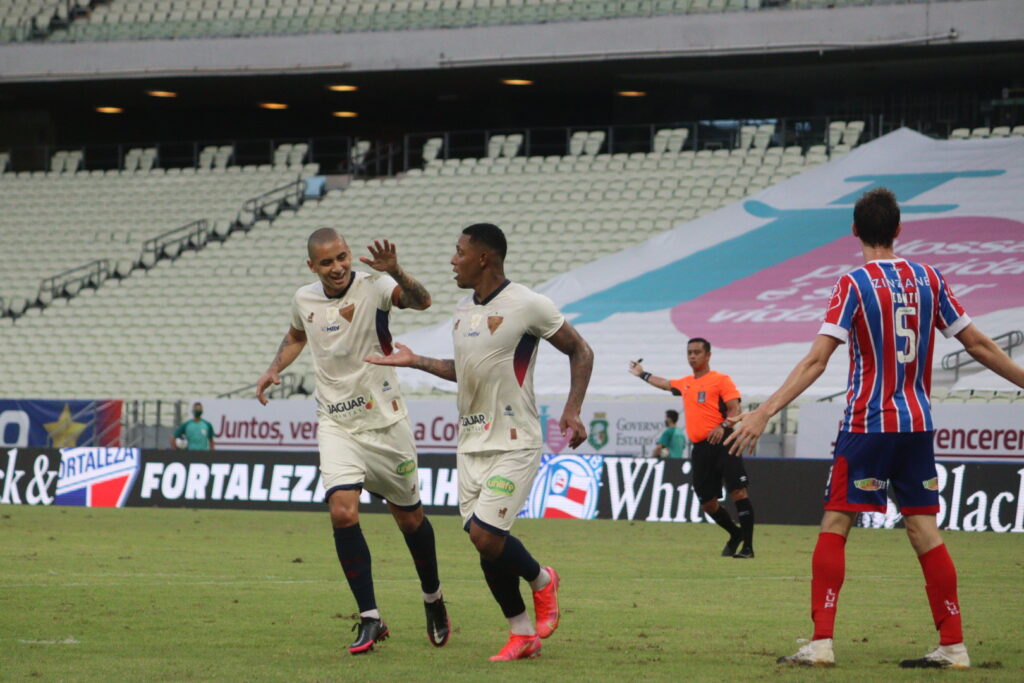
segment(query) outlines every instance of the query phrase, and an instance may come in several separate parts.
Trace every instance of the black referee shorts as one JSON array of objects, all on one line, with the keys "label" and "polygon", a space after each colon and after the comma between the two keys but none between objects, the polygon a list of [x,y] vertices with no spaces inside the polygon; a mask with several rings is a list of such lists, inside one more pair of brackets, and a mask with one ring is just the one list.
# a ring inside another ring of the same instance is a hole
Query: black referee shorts
[{"label": "black referee shorts", "polygon": [[722,444],[711,444],[707,440],[693,444],[691,453],[692,467],[692,486],[702,504],[720,498],[723,482],[727,492],[748,487],[748,479],[741,456],[730,455],[727,447]]}]

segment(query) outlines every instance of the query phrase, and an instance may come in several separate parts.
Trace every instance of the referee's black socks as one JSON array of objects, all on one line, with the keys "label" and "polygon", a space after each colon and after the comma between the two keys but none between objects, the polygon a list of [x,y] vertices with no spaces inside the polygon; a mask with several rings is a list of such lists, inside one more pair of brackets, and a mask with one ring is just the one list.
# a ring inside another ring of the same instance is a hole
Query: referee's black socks
[{"label": "referee's black socks", "polygon": [[754,526],[754,512],[752,504],[748,498],[744,498],[734,502],[737,509],[739,523],[742,533],[743,546],[752,547],[752,541]]},{"label": "referee's black socks", "polygon": [[723,506],[719,505],[716,511],[709,514],[714,521],[721,527],[729,533],[731,537],[735,537],[740,530],[732,519],[729,513]]}]

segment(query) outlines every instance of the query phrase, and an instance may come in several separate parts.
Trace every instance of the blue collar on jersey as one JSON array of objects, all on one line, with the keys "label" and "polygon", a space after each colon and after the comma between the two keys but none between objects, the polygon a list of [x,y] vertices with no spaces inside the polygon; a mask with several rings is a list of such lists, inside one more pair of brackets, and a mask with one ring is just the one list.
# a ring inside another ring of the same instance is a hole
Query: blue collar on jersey
[{"label": "blue collar on jersey", "polygon": [[478,300],[476,293],[473,294],[473,301],[475,305],[485,305],[495,298],[505,287],[512,283],[507,278],[501,285],[483,300]]},{"label": "blue collar on jersey", "polygon": [[333,296],[327,295],[326,291],[323,287],[322,282],[321,285],[322,289],[325,297],[329,299],[342,299],[347,293],[353,284],[354,284],[356,272],[354,271],[350,271],[350,281],[345,287],[337,296]]}]

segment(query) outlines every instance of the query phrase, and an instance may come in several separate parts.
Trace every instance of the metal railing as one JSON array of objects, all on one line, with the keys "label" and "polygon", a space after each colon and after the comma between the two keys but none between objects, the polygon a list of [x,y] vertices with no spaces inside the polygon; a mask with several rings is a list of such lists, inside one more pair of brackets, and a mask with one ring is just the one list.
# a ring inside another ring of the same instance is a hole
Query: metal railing
[{"label": "metal railing", "polygon": [[[264,394],[271,398],[287,398],[296,394],[308,394],[303,385],[303,379],[301,375],[286,372],[279,375],[281,381],[281,385],[271,385]],[[218,395],[217,398],[237,398],[250,395],[255,396],[256,382]]]},{"label": "metal railing", "polygon": [[[198,249],[205,245],[209,238],[210,228],[209,222],[205,219],[199,219],[168,231],[144,241],[142,248],[142,255],[151,254],[154,260],[159,259],[161,255],[175,256],[187,247]],[[173,245],[177,247],[177,253],[172,254],[168,253],[168,247]]]},{"label": "metal railing", "polygon": [[[111,276],[110,259],[98,259],[88,263],[75,267],[44,279],[40,283],[37,295],[41,298],[47,295],[53,298],[63,295],[73,295],[82,287],[90,285],[97,287]],[[78,289],[71,291],[68,285],[78,285]]]},{"label": "metal railing", "polygon": [[[945,370],[954,370],[954,382],[958,380],[961,368],[977,361],[969,355],[966,349],[961,349],[943,356],[940,366]],[[1013,349],[1024,344],[1024,332],[1016,329],[993,338],[992,340],[1011,356]]]},{"label": "metal railing", "polygon": [[248,228],[261,218],[274,218],[284,207],[298,209],[304,200],[305,192],[305,182],[299,179],[249,199],[243,203],[237,217],[238,224]]}]

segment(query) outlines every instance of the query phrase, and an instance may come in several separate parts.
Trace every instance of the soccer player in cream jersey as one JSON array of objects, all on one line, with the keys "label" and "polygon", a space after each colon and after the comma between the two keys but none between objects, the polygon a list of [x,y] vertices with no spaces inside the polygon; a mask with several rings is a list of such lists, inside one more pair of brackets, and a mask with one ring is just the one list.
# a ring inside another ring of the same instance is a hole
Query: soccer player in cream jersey
[{"label": "soccer player in cream jersey", "polygon": [[[593,365],[593,351],[549,299],[505,278],[503,266],[507,245],[503,232],[492,224],[475,224],[464,229],[451,262],[457,286],[474,292],[457,306],[453,322],[454,359],[443,360],[418,356],[400,343],[393,354],[366,358],[370,363],[417,368],[458,383],[459,436],[457,454],[460,510],[466,530],[478,552],[485,579],[509,624],[511,637],[491,661],[506,661],[538,656],[542,638],[548,638],[558,626],[560,615],[557,598],[559,575],[551,566],[542,567],[510,530],[531,489],[538,468],[543,444],[531,377],[540,338],[544,338],[570,358],[570,391],[559,423],[563,434],[571,432],[570,445],[575,448],[587,438],[579,415]],[[520,593],[519,579],[527,580],[533,592],[536,626],[531,622]]]},{"label": "soccer player in cream jersey", "polygon": [[309,267],[319,280],[298,290],[293,299],[291,324],[270,367],[257,381],[257,398],[266,405],[265,391],[272,384],[280,384],[279,374],[309,345],[315,369],[320,463],[339,561],[358,605],[360,620],[357,637],[348,650],[353,654],[365,653],[390,633],[378,610],[371,572],[371,556],[359,524],[358,507],[362,488],[386,499],[413,558],[423,594],[429,640],[437,648],[446,644],[451,630],[440,588],[433,530],[422,509],[418,487],[417,452],[395,370],[364,363],[365,355],[392,351],[387,319],[392,306],[425,310],[431,303],[429,292],[398,265],[396,246],[385,240],[368,247],[371,257],[359,259],[378,273],[367,274],[351,270],[351,253],[345,240],[334,229],[322,228],[312,233],[308,240]]}]

